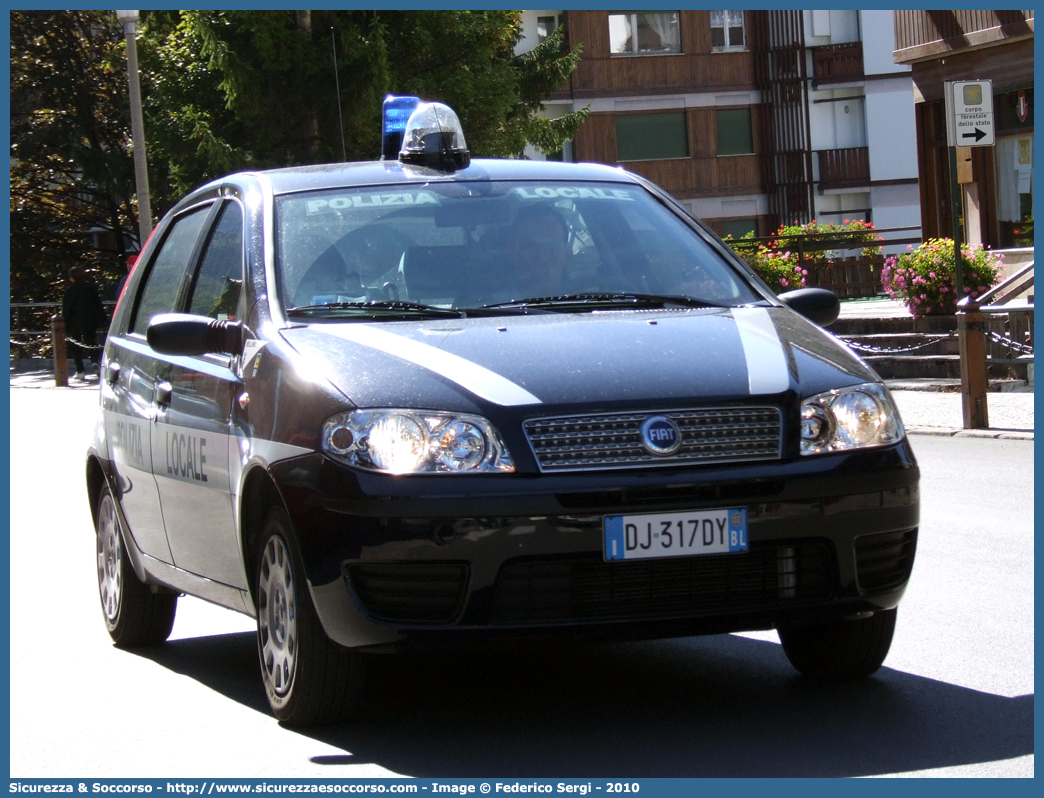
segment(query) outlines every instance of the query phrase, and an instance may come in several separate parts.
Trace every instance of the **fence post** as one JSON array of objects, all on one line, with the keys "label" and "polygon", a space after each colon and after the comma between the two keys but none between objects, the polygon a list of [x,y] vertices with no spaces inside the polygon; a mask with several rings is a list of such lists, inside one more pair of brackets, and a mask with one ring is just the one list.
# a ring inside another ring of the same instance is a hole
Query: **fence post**
[{"label": "fence post", "polygon": [[985,342],[985,337],[983,331],[984,317],[976,305],[969,305],[964,309],[959,308],[957,314],[959,342],[963,423],[965,429],[985,429],[989,427],[986,395],[988,387]]},{"label": "fence post", "polygon": [[66,340],[64,319],[59,313],[51,317],[51,337],[53,360],[53,367],[56,387],[68,387],[68,367],[66,349]]}]

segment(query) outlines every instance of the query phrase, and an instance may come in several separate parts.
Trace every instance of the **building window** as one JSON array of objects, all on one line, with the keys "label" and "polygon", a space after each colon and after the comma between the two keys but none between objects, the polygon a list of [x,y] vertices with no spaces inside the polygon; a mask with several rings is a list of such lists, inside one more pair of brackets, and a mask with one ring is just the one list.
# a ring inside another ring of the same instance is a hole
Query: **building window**
[{"label": "building window", "polygon": [[610,50],[613,55],[640,55],[649,54],[680,53],[680,29],[678,12],[646,12],[642,13],[615,13],[609,15]]},{"label": "building window", "polygon": [[757,237],[757,218],[750,219],[742,219],[722,220],[723,237],[730,236],[734,239],[740,239],[749,234]]},{"label": "building window", "polygon": [[685,113],[681,112],[621,115],[616,116],[617,150],[617,161],[655,160],[679,158],[685,158],[689,155]]},{"label": "building window", "polygon": [[997,212],[1000,230],[999,239],[994,244],[1003,247],[1032,247],[1034,243],[1033,205],[1034,93],[1032,87],[1014,92],[994,95],[996,142],[994,154],[997,181],[996,188]]},{"label": "building window", "polygon": [[556,28],[556,20],[554,16],[537,16],[537,32],[538,42],[544,42]]},{"label": "building window", "polygon": [[742,50],[746,48],[746,43],[744,17],[744,10],[710,10],[712,48],[716,50]]},{"label": "building window", "polygon": [[730,155],[752,154],[754,151],[750,108],[735,108],[733,109],[717,109],[715,113],[716,119],[717,141],[717,152],[719,156]]}]

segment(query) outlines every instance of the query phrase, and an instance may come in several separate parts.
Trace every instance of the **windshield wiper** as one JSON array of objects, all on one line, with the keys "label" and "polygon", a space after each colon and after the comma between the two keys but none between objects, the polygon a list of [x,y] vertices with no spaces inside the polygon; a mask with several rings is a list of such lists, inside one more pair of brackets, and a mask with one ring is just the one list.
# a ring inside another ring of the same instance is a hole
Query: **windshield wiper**
[{"label": "windshield wiper", "polygon": [[624,292],[609,293],[588,292],[556,296],[530,298],[486,305],[482,308],[536,307],[556,309],[575,308],[593,309],[606,308],[632,308],[637,309],[660,308],[672,306],[690,308],[727,307],[719,303],[684,295],[676,295]]},{"label": "windshield wiper", "polygon": [[399,300],[373,300],[371,301],[351,301],[309,305],[289,308],[286,311],[287,315],[316,315],[326,311],[348,310],[389,312],[393,314],[400,313],[406,315],[423,315],[456,318],[462,317],[463,313],[459,310]]}]

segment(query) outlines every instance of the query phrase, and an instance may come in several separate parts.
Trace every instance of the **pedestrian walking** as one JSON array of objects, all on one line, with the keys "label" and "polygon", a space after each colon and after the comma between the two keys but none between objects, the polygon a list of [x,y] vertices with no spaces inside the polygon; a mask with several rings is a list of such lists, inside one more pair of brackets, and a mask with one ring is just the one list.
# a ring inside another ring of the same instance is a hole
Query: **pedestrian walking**
[{"label": "pedestrian walking", "polygon": [[87,277],[86,272],[81,266],[72,266],[69,271],[70,284],[64,292],[62,310],[69,347],[74,359],[76,379],[85,379],[84,360],[85,355],[92,360],[92,372],[98,373],[97,356],[93,354],[96,338],[96,331],[108,321],[96,287]]}]

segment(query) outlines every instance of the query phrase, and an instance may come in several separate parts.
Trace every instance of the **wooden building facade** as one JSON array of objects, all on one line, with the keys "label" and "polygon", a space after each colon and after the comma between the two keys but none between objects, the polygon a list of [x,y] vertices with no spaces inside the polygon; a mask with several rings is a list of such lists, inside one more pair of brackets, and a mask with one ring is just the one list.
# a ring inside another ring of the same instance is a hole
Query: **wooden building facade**
[{"label": "wooden building facade", "polygon": [[[714,39],[712,15],[730,12],[692,11],[659,12],[630,15],[619,12],[570,10],[562,15],[569,46],[583,45],[583,57],[567,88],[554,96],[572,101],[573,107],[591,106],[591,113],[573,141],[573,160],[615,164],[653,180],[683,202],[723,198],[725,210],[706,221],[719,232],[767,234],[776,225],[776,217],[765,204],[765,175],[770,171],[763,160],[767,148],[764,109],[757,80],[756,57],[748,45],[758,17],[752,12],[734,12],[726,44]],[[651,42],[642,43],[639,17],[662,17],[662,28],[644,32]],[[637,41],[633,48],[613,37],[619,32],[619,17]],[[735,200],[736,215],[730,218],[728,200]]]},{"label": "wooden building facade", "polygon": [[952,236],[953,226],[945,111],[943,95],[945,81],[992,80],[996,146],[958,148],[958,156],[965,239],[998,248],[1033,246],[1033,72],[1034,10],[1019,11],[975,10],[894,11],[896,47],[893,61],[913,66],[923,234],[927,237]]},{"label": "wooden building facade", "polygon": [[[868,78],[897,79],[889,35],[880,54],[894,74],[865,76],[861,11],[813,12],[794,10],[693,10],[640,12],[562,11],[555,19],[566,27],[567,45],[582,48],[582,58],[568,85],[551,99],[574,110],[588,105],[591,113],[572,142],[571,159],[620,165],[661,185],[719,233],[769,235],[782,223],[808,222],[824,211],[837,217],[870,218],[876,187],[882,183],[917,183],[911,143],[908,172],[901,180],[872,178],[873,159],[865,117]],[[833,103],[853,105],[854,114],[848,117],[832,111]],[[916,204],[916,188],[910,188],[908,200]],[[899,203],[890,199],[892,216]]]}]

